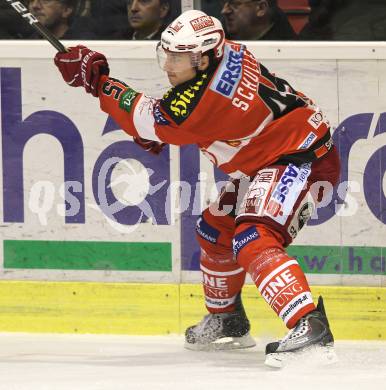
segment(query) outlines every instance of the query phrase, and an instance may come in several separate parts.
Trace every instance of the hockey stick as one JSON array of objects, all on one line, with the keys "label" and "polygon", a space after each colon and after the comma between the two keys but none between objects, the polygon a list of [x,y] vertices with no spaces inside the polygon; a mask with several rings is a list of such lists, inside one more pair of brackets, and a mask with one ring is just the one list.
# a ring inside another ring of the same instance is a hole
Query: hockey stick
[{"label": "hockey stick", "polygon": [[11,7],[28,23],[44,38],[50,42],[59,52],[67,52],[67,50],[64,46],[47,28],[42,25],[34,15],[30,13],[23,3],[19,1],[9,0],[3,0]]}]

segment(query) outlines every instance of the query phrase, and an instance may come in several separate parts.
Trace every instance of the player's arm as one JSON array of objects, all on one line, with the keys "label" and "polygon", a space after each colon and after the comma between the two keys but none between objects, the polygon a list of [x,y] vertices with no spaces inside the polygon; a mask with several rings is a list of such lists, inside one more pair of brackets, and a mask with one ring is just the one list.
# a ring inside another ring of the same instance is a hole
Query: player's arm
[{"label": "player's arm", "polygon": [[[145,150],[154,154],[159,154],[162,150],[166,143],[161,140],[156,133],[154,126],[151,126],[151,120],[155,121],[153,113],[158,100],[145,97],[143,94],[136,91],[123,82],[107,76],[102,76],[99,86],[99,94],[100,106],[102,110],[110,115],[120,126],[124,131],[133,136],[135,142]],[[141,112],[147,109],[150,116],[150,126],[144,122],[143,117],[141,120]],[[140,107],[139,104],[143,105],[143,99],[148,100],[148,107]]]},{"label": "player's arm", "polygon": [[102,54],[91,50],[84,46],[79,45],[75,47],[70,47],[67,52],[60,52],[56,54],[54,61],[67,84],[73,87],[84,87],[85,91],[100,99],[101,109],[113,117],[123,130],[133,137],[135,142],[147,151],[155,154],[159,154],[165,144],[157,137],[149,140],[143,137],[137,132],[133,122],[133,117],[131,111],[140,94],[121,81],[108,77],[109,73],[109,67],[106,57]]},{"label": "player's arm", "polygon": [[172,118],[169,111],[165,107],[165,103],[164,99],[156,99],[134,90],[121,81],[103,75],[100,87],[99,96],[101,109],[113,117],[116,122],[128,133],[136,137],[135,141],[145,149],[150,149],[150,151],[156,154],[159,146],[157,143],[179,145],[183,145],[196,143],[199,135],[185,131],[183,123],[177,124]]}]

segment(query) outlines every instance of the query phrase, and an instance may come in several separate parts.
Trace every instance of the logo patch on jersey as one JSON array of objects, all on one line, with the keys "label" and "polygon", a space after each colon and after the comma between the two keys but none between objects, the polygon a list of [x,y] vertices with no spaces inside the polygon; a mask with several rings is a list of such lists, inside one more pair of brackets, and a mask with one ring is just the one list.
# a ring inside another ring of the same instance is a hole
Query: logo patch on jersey
[{"label": "logo patch on jersey", "polygon": [[156,105],[153,110],[153,114],[155,122],[160,125],[169,125],[170,123],[164,116],[160,110],[159,106],[157,105]]},{"label": "logo patch on jersey", "polygon": [[308,119],[308,123],[315,129],[318,129],[324,119],[323,113],[319,111],[312,114],[312,116]]},{"label": "logo patch on jersey", "polygon": [[334,144],[333,141],[333,139],[331,138],[324,144],[328,151],[329,150],[330,150]]},{"label": "logo patch on jersey", "polygon": [[233,247],[233,252],[236,257],[237,257],[239,253],[247,244],[260,238],[260,236],[255,226],[252,226],[241,232],[234,237],[232,241]]},{"label": "logo patch on jersey", "polygon": [[124,92],[121,96],[119,100],[119,107],[124,110],[128,112],[130,112],[134,101],[138,93],[132,89],[129,88],[129,89]]},{"label": "logo patch on jersey", "polygon": [[311,217],[314,211],[314,203],[305,199],[301,205],[300,204],[290,224],[287,229],[290,236],[294,239],[297,235],[300,230],[301,230]]},{"label": "logo patch on jersey", "polygon": [[294,205],[306,184],[307,179],[311,172],[311,163],[306,163],[297,168],[294,164],[289,164],[281,176],[271,196],[265,212],[274,220],[280,224],[284,225],[292,211]]},{"label": "logo patch on jersey", "polygon": [[196,226],[196,230],[197,234],[207,241],[212,242],[210,243],[216,244],[217,242],[218,237],[220,233],[218,230],[211,226],[201,217],[197,220]]},{"label": "logo patch on jersey", "polygon": [[315,133],[311,132],[307,135],[307,136],[305,140],[299,145],[297,149],[307,149],[313,142],[317,137]]},{"label": "logo patch on jersey", "polygon": [[209,27],[211,27],[215,25],[211,17],[206,15],[205,15],[192,20],[190,23],[193,28],[195,32],[203,30]]},{"label": "logo patch on jersey", "polygon": [[242,63],[244,51],[243,45],[239,53],[228,46],[225,47],[224,57],[220,66],[212,83],[211,84],[210,89],[217,93],[218,93],[227,98],[232,99],[241,78],[242,74]]},{"label": "logo patch on jersey", "polygon": [[164,96],[160,104],[163,110],[173,119],[175,123],[180,124],[187,119],[199,102],[202,95],[208,83],[208,75],[204,73],[205,74],[200,75],[193,84],[175,87],[169,90]]},{"label": "logo patch on jersey", "polygon": [[245,214],[262,216],[264,209],[273,187],[275,185],[278,169],[272,168],[267,168],[258,171],[255,177],[252,182],[249,186],[247,191],[242,201],[238,215],[239,216]]}]

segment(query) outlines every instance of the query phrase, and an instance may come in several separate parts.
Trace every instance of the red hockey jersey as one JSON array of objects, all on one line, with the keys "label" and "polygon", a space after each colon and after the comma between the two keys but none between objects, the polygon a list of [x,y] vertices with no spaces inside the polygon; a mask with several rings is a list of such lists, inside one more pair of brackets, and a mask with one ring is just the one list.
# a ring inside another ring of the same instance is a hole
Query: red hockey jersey
[{"label": "red hockey jersey", "polygon": [[161,99],[156,99],[137,92],[118,80],[104,76],[100,85],[99,93],[101,109],[112,116],[125,132],[133,136],[176,145],[196,144],[207,157],[224,172],[235,178],[254,175],[257,170],[280,160],[297,158],[300,162],[319,157],[328,151],[332,144],[329,134],[329,125],[322,112],[304,95],[296,91],[285,81],[272,74],[246,49],[245,45],[227,41],[224,48],[224,54],[220,63],[211,71],[200,73],[192,80],[170,89]]}]

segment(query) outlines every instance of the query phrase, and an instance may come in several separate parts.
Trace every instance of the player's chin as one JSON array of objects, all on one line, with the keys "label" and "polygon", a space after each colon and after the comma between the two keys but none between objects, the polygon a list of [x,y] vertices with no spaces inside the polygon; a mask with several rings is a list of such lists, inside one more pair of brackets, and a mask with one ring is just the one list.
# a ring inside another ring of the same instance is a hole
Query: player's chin
[{"label": "player's chin", "polygon": [[176,86],[178,84],[178,80],[176,74],[172,72],[168,72],[167,74],[169,81],[172,86]]}]

